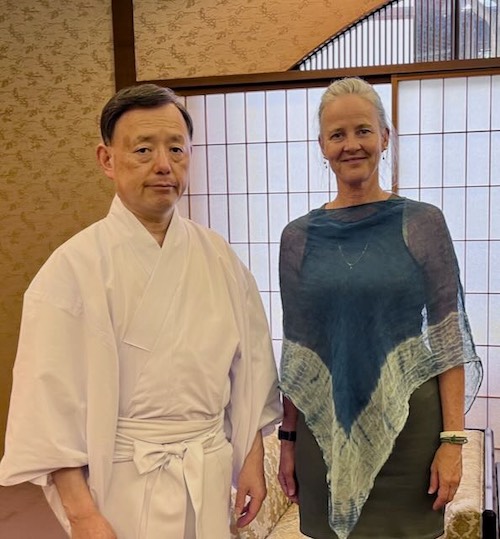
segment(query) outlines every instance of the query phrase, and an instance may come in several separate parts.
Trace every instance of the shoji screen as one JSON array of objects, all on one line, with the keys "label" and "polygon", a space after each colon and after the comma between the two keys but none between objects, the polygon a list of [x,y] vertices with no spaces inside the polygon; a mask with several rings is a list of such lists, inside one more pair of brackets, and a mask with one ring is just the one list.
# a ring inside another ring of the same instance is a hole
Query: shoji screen
[{"label": "shoji screen", "polygon": [[[190,189],[182,203],[182,211],[193,219],[217,230],[226,238],[255,275],[268,316],[278,362],[281,342],[281,309],[278,278],[278,250],[281,231],[287,222],[331,199],[335,189],[334,179],[323,164],[317,142],[318,127],[315,115],[323,88],[194,96],[185,99],[195,125],[194,147]],[[480,396],[468,418],[469,426],[483,427],[488,423],[500,434],[500,76],[487,76],[403,81],[398,83],[399,179],[399,191],[402,195],[431,202],[443,209],[455,244],[466,294],[466,304],[479,353],[484,362],[486,373]],[[391,85],[377,85],[387,111],[391,111]],[[390,188],[391,170],[383,170],[384,188]]]},{"label": "shoji screen", "polygon": [[445,78],[400,82],[398,86],[398,119],[400,154],[399,184],[400,194],[430,202],[442,208],[448,223],[460,264],[466,299],[466,305],[479,355],[484,360],[485,376],[479,397],[467,419],[468,426],[483,427],[489,424],[497,434],[496,445],[500,448],[500,75],[492,76]]}]

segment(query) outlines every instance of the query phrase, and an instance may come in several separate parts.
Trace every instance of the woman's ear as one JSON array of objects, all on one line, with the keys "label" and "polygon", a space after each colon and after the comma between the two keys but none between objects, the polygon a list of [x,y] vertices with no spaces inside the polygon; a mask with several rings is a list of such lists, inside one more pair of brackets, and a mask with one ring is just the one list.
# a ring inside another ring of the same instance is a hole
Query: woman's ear
[{"label": "woman's ear", "polygon": [[96,153],[97,161],[108,178],[114,179],[114,169],[112,151],[110,147],[102,143],[97,146]]}]

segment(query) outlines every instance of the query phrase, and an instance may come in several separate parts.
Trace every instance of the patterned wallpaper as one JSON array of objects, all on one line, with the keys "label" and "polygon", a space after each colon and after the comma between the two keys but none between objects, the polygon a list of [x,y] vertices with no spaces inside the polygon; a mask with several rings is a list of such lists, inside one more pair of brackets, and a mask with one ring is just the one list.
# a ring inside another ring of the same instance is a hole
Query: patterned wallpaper
[{"label": "patterned wallpaper", "polygon": [[[11,372],[16,349],[23,292],[38,269],[54,249],[72,235],[106,213],[112,194],[112,186],[98,169],[94,155],[98,138],[98,118],[102,105],[114,91],[111,10],[111,0],[2,0],[0,4],[0,221],[0,455],[3,451],[3,439],[11,382]],[[285,70],[338,29],[380,3],[373,0],[274,0],[142,0],[134,6],[140,78],[183,77]]]},{"label": "patterned wallpaper", "polygon": [[3,451],[3,433],[11,381],[11,370],[16,350],[22,295],[32,277],[52,251],[67,238],[105,213],[111,197],[111,187],[98,170],[93,153],[98,140],[98,110],[114,91],[111,17],[110,2],[106,0],[87,0],[81,2],[70,0],[38,0],[2,0],[0,7],[0,143],[2,157],[0,161],[0,344],[0,455]]},{"label": "patterned wallpaper", "polygon": [[386,3],[378,0],[249,0],[142,0],[134,5],[137,71],[138,79],[142,80],[286,71],[315,47],[364,14]]}]

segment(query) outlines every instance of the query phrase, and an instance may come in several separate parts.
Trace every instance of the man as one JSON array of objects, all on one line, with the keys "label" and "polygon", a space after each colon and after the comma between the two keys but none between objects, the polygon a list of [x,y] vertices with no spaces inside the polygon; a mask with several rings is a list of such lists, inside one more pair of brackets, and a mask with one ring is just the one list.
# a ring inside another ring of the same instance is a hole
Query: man
[{"label": "man", "polygon": [[187,187],[193,126],[190,116],[171,90],[148,84],[121,90],[104,107],[101,118],[102,141],[96,155],[105,175],[113,181],[117,192],[107,217],[76,235],[53,253],[26,291],[6,439],[6,452],[0,466],[0,484],[9,485],[29,481],[42,486],[57,516],[73,539],[224,539],[229,537],[229,504],[231,476],[237,488],[235,509],[240,527],[254,519],[264,498],[262,431],[271,429],[281,416],[276,374],[265,315],[254,280],[220,236],[178,215],[176,204]]}]

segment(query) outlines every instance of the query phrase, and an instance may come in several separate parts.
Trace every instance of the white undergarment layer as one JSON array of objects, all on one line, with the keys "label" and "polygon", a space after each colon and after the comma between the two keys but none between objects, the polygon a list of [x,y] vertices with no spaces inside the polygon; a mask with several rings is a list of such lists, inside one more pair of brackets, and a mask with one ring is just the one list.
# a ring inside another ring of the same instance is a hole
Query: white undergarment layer
[{"label": "white undergarment layer", "polygon": [[193,421],[157,421],[119,418],[111,482],[102,511],[113,527],[119,539],[229,539],[230,490],[232,463],[232,447],[224,435],[222,416],[211,420]]}]

